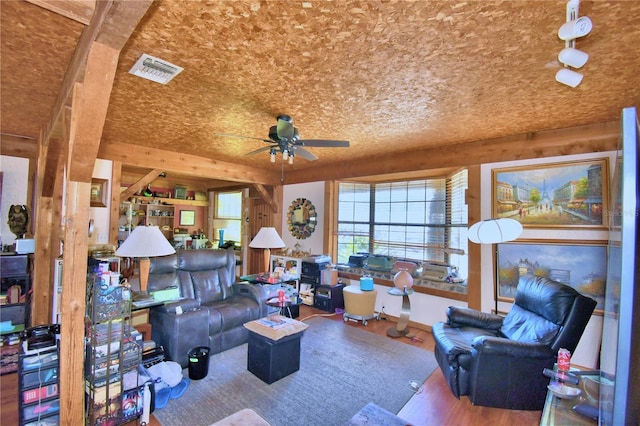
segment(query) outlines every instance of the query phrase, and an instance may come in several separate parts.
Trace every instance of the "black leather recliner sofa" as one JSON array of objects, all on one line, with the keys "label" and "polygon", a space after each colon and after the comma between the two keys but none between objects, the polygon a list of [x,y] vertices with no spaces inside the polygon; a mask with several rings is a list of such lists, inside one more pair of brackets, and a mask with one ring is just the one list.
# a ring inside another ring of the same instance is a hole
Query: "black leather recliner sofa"
[{"label": "black leather recliner sofa", "polygon": [[233,250],[204,249],[202,250],[178,250],[174,255],[152,258],[150,268],[148,291],[162,290],[175,286],[179,288],[181,300],[169,302],[162,306],[153,307],[150,312],[150,320],[153,340],[164,347],[168,359],[179,363],[184,369],[188,364],[188,352],[195,347],[208,346],[212,355],[247,342],[248,332],[243,323],[267,316],[266,295],[262,287],[244,283],[235,283],[235,258]]},{"label": "black leather recliner sofa", "polygon": [[544,404],[549,379],[542,374],[544,368],[553,368],[559,348],[565,348],[573,353],[596,306],[596,301],[582,295],[571,287],[547,278],[528,275],[520,278],[516,291],[515,302],[510,311],[505,317],[460,307],[449,307],[447,311],[448,321],[434,324],[432,330],[435,343],[435,357],[453,394],[457,397],[464,395],[475,405],[524,410],[541,410]]}]

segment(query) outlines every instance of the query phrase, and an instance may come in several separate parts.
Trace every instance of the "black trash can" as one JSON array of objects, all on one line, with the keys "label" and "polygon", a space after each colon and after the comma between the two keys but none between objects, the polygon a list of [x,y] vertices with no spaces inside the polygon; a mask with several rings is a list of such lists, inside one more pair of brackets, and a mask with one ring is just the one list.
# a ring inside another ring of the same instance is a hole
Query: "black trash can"
[{"label": "black trash can", "polygon": [[189,378],[193,380],[198,380],[202,379],[206,377],[208,373],[209,361],[209,353],[210,349],[205,346],[199,346],[201,347],[196,347],[190,350],[187,355],[189,360],[188,366]]}]

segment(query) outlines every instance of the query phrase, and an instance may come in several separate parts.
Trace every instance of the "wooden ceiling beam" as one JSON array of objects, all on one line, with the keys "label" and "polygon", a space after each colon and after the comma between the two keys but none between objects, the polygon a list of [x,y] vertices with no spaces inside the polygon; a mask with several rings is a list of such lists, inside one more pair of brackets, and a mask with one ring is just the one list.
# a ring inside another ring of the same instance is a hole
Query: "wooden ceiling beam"
[{"label": "wooden ceiling beam", "polygon": [[4,134],[0,133],[0,138],[1,154],[4,155],[22,158],[35,159],[38,155],[38,143],[36,139],[22,136]]},{"label": "wooden ceiling beam", "polygon": [[128,187],[127,189],[120,193],[120,202],[124,201],[131,197],[137,192],[148,185],[151,182],[160,175],[164,171],[161,169],[154,169]]},{"label": "wooden ceiling beam", "polygon": [[25,0],[28,2],[68,18],[88,26],[96,6],[96,0]]},{"label": "wooden ceiling beam", "polygon": [[233,164],[188,154],[184,154],[147,147],[132,145],[119,142],[101,143],[98,153],[98,158],[114,161],[121,161],[124,167],[129,164],[152,169],[160,167],[165,171],[218,180],[225,180],[231,182],[258,183],[269,186],[280,185],[280,173],[276,170],[266,171],[247,166]]},{"label": "wooden ceiling beam", "polygon": [[[60,117],[63,108],[70,98],[72,93],[74,83],[83,80],[88,56],[94,40],[120,51],[143,16],[152,2],[151,0],[141,0],[139,1],[124,2],[102,1],[97,2],[89,25],[83,32],[63,80],[61,87],[55,102],[48,122],[44,127],[44,143],[47,144],[49,138],[53,132]],[[51,1],[52,5],[61,3]]]},{"label": "wooden ceiling beam", "polygon": [[438,147],[414,151],[410,153],[400,153],[382,156],[375,156],[351,162],[343,161],[334,164],[288,172],[284,177],[284,184],[289,184],[338,179],[345,179],[385,174],[404,173],[419,170],[426,170],[447,167],[463,167],[480,164],[596,152],[612,151],[616,149],[619,136],[619,122],[614,121],[563,129],[556,129],[525,134]]},{"label": "wooden ceiling beam", "polygon": [[81,103],[72,105],[72,124],[70,138],[75,140],[70,146],[70,156],[72,160],[69,165],[68,176],[70,180],[78,182],[90,182],[91,180],[106,116],[112,87],[118,61],[119,51],[100,43],[94,42],[87,60],[87,67],[84,82],[80,87],[81,96],[75,98]]},{"label": "wooden ceiling beam", "polygon": [[65,148],[60,138],[51,138],[47,150],[42,183],[42,197],[52,197],[54,190],[57,178],[63,179],[57,175],[59,162],[62,161]]},{"label": "wooden ceiling beam", "polygon": [[279,209],[278,205],[267,189],[263,185],[257,184],[252,185],[260,195],[263,200],[270,208],[273,213],[277,213]]},{"label": "wooden ceiling beam", "polygon": [[249,186],[245,185],[229,185],[229,182],[220,182],[220,186],[215,186],[215,185],[207,187],[207,192],[213,192],[211,191],[222,192],[230,192],[241,191],[245,190]]}]

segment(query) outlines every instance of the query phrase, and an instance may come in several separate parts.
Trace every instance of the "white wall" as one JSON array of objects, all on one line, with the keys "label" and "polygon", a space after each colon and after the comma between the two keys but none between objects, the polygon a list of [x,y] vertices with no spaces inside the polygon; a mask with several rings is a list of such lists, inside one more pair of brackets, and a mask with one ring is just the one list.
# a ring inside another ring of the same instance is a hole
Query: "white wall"
[{"label": "white wall", "polygon": [[[411,304],[410,315],[410,321],[427,325],[431,325],[439,321],[446,321],[446,309],[453,305],[466,307],[468,303],[455,300],[414,292],[409,298]],[[390,287],[374,284],[374,288],[377,290],[376,303],[375,308],[376,312],[383,312],[395,317],[399,317],[401,312],[402,302],[402,297],[388,294]],[[358,280],[346,280],[345,284],[350,285],[361,286]]]},{"label": "white wall", "polygon": [[88,245],[91,246],[99,245],[108,243],[109,234],[110,218],[111,189],[112,165],[112,161],[97,159],[94,168],[92,176],[95,178],[103,179],[107,179],[107,200],[106,207],[90,207],[90,219],[93,219],[94,223],[94,232],[89,238]]},{"label": "white wall", "polygon": [[[3,245],[10,245],[15,242],[16,236],[11,232],[7,223],[8,219],[8,214],[10,206],[15,204],[20,205],[28,205],[27,198],[27,194],[29,178],[28,179],[29,159],[0,155],[0,169],[3,173],[2,190],[2,194],[0,202],[0,236]],[[33,223],[33,212],[31,212],[30,223]]]},{"label": "white wall", "polygon": [[[7,223],[9,207],[13,204],[28,205],[27,197],[29,159],[6,156],[0,156],[0,169],[3,173],[2,196],[0,203],[0,236],[4,245],[14,244],[15,236],[10,230]],[[97,160],[93,172],[93,178],[108,179],[107,189],[108,193],[106,208],[91,207],[90,218],[94,220],[94,232],[87,244],[91,245],[108,244],[110,216],[110,205],[112,162],[105,160]],[[35,213],[31,211],[31,221]]]},{"label": "white wall", "polygon": [[[282,238],[288,248],[293,249],[297,242],[301,247],[301,250],[315,254],[323,254],[324,205],[324,196],[325,186],[324,182],[314,182],[310,183],[289,185],[284,186],[283,191],[283,201]],[[308,200],[315,206],[318,217],[316,229],[311,236],[304,239],[297,239],[288,231],[287,216],[288,209],[292,202],[299,198],[304,198]]]}]

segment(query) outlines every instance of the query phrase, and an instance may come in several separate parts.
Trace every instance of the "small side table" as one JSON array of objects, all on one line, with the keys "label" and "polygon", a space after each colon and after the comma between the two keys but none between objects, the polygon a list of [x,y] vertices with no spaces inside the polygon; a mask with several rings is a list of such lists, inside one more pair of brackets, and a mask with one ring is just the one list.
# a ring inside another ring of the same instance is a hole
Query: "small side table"
[{"label": "small side table", "polygon": [[351,319],[356,321],[360,320],[365,327],[367,324],[367,320],[374,318],[379,319],[379,315],[375,314],[375,305],[377,293],[376,289],[364,291],[360,289],[358,285],[349,285],[343,288],[344,303],[345,309],[343,316],[345,322]]},{"label": "small side table", "polygon": [[581,394],[578,398],[572,399],[562,399],[556,396],[549,390],[547,393],[540,421],[540,426],[569,425],[598,425],[598,420],[579,414],[572,408],[578,404],[587,404],[593,406],[597,414],[598,401],[598,397],[601,387],[610,389],[613,389],[613,382],[607,380],[599,376],[597,371],[585,373],[580,375],[579,385],[572,385],[568,384],[568,386],[577,388],[581,390]]},{"label": "small side table", "polygon": [[402,304],[401,311],[398,322],[395,327],[392,327],[387,330],[387,335],[391,337],[403,337],[407,335],[409,331],[407,327],[409,321],[410,313],[410,302],[409,295],[413,294],[414,290],[410,289],[404,291],[394,287],[388,290],[387,293],[394,296],[402,296]]},{"label": "small side table", "polygon": [[269,299],[266,303],[269,307],[279,308],[279,314],[286,317],[291,318],[297,318],[299,315],[299,305],[301,304],[301,300],[298,296],[293,300],[287,300],[283,302],[275,301],[270,303]]}]

